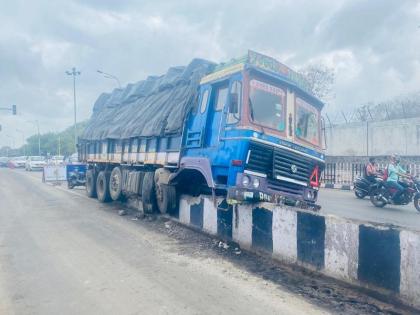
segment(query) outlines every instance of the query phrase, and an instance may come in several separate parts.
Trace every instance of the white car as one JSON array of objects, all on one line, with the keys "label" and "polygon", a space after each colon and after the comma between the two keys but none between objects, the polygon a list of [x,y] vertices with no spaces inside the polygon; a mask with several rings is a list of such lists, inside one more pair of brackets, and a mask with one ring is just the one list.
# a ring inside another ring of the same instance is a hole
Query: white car
[{"label": "white car", "polygon": [[14,168],[25,168],[26,160],[27,159],[23,156],[19,157],[14,157],[9,160],[9,167]]},{"label": "white car", "polygon": [[38,170],[42,170],[43,168],[46,164],[45,159],[41,156],[31,156],[26,160],[25,169],[28,171]]},{"label": "white car", "polygon": [[64,156],[52,156],[50,160],[49,159],[48,164],[53,165],[60,165],[64,164]]}]

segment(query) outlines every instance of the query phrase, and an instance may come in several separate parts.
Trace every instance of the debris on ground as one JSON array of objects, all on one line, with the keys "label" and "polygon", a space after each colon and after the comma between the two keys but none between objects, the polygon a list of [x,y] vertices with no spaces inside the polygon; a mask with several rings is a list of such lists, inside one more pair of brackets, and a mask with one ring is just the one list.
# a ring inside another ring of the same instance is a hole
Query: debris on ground
[{"label": "debris on ground", "polygon": [[135,218],[138,220],[142,220],[146,218],[144,217],[146,217],[144,213],[140,212],[139,212],[135,214]]},{"label": "debris on ground", "polygon": [[127,215],[127,211],[123,209],[121,210],[119,210],[118,213],[119,216],[123,216]]},{"label": "debris on ground", "polygon": [[221,248],[225,249],[225,250],[229,249],[230,246],[226,243],[222,241],[219,241],[218,247]]},{"label": "debris on ground", "polygon": [[237,247],[234,249],[234,252],[236,255],[240,255],[242,253],[240,249]]},{"label": "debris on ground", "polygon": [[171,228],[171,224],[170,221],[166,221],[168,222],[165,222],[165,228],[170,229]]}]

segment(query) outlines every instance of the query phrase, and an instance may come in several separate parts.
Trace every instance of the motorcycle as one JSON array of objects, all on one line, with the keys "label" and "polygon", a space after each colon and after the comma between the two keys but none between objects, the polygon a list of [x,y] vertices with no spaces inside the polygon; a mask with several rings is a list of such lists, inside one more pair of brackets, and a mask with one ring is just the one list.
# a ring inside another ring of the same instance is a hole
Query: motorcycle
[{"label": "motorcycle", "polygon": [[77,186],[84,186],[86,182],[86,165],[80,164],[68,164],[66,167],[67,179],[68,189],[72,189]]},{"label": "motorcycle", "polygon": [[70,176],[67,181],[69,190],[70,189],[72,189],[77,186],[84,186],[86,182],[85,175],[84,173],[80,173],[76,171],[74,172],[70,172]]},{"label": "motorcycle", "polygon": [[381,208],[388,204],[403,205],[407,205],[413,201],[416,210],[420,212],[420,181],[413,177],[410,177],[405,180],[399,182],[404,188],[403,192],[397,200],[392,200],[392,196],[394,195],[397,190],[391,187],[388,187],[386,182],[382,181],[377,183],[371,190],[370,199],[373,205]]},{"label": "motorcycle", "polygon": [[376,177],[374,182],[370,181],[364,177],[357,177],[355,181],[354,182],[354,191],[355,195],[358,199],[362,199],[366,197],[366,196],[370,196],[371,190],[372,192],[372,188],[376,187],[379,182],[382,181],[382,177]]}]

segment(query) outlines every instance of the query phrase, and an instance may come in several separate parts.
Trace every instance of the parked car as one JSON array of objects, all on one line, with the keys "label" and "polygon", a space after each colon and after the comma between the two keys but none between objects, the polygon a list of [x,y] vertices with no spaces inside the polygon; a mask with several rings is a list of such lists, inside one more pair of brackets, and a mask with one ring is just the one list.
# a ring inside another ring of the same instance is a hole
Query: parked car
[{"label": "parked car", "polygon": [[0,157],[0,167],[7,167],[9,159],[8,157]]},{"label": "parked car", "polygon": [[65,158],[65,163],[68,164],[77,164],[79,163],[78,154],[76,153],[74,153]]},{"label": "parked car", "polygon": [[25,167],[26,171],[40,170],[44,169],[43,168],[46,164],[44,157],[40,156],[29,156],[26,161]]},{"label": "parked car", "polygon": [[11,168],[25,168],[26,160],[27,159],[23,156],[19,156],[21,157],[14,157],[9,160],[8,165]]},{"label": "parked car", "polygon": [[53,165],[60,165],[64,164],[64,156],[53,156],[49,159],[48,164]]}]

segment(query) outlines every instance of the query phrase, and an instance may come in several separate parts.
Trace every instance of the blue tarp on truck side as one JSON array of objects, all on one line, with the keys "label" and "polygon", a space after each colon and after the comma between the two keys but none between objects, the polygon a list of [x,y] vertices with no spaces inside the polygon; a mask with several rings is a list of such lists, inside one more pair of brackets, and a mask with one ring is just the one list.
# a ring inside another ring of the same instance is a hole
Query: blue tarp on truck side
[{"label": "blue tarp on truck side", "polygon": [[93,113],[81,137],[82,140],[121,139],[133,137],[151,137],[158,136],[179,135],[182,131],[184,119],[197,100],[199,84],[202,77],[211,72],[215,65],[214,63],[200,59],[194,59],[187,67],[171,67],[166,74],[161,76],[150,76],[146,80],[131,84],[122,89],[116,89],[111,93],[102,93],[93,106]]}]

